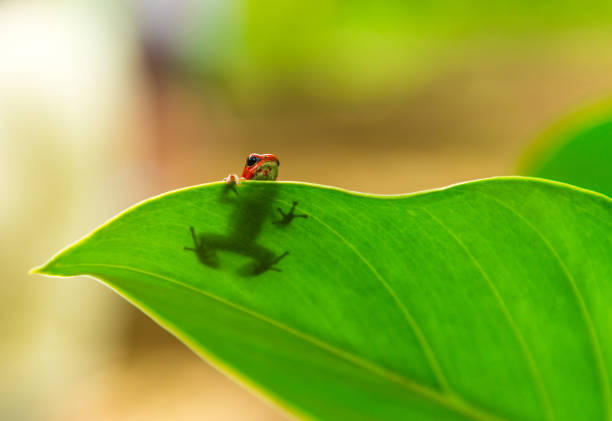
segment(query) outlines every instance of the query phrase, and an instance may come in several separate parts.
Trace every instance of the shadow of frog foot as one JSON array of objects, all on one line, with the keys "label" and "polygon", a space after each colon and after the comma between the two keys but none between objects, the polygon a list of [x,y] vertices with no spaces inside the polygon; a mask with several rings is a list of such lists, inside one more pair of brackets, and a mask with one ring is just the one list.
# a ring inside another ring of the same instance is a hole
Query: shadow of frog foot
[{"label": "shadow of frog foot", "polygon": [[283,271],[279,268],[273,266],[289,254],[289,251],[286,251],[277,257],[269,260],[263,260],[258,262],[254,262],[245,266],[240,270],[240,274],[244,276],[256,276],[268,271],[272,270],[273,271],[279,272]]},{"label": "shadow of frog foot", "polygon": [[230,191],[231,191],[237,196],[239,195],[237,186],[239,185],[235,182],[233,183],[226,183],[225,188],[225,192]]},{"label": "shadow of frog foot", "polygon": [[198,241],[194,228],[190,225],[190,230],[194,244],[194,247],[184,247],[184,250],[194,252],[201,263],[205,265],[214,268],[219,268],[219,263],[216,252],[213,248],[206,248],[204,240]]},{"label": "shadow of frog foot", "polygon": [[285,226],[289,225],[294,218],[308,218],[308,215],[304,214],[295,214],[295,209],[298,203],[297,201],[293,201],[292,206],[288,213],[284,213],[281,208],[277,208],[277,210],[281,215],[282,219],[273,223],[281,226]]}]

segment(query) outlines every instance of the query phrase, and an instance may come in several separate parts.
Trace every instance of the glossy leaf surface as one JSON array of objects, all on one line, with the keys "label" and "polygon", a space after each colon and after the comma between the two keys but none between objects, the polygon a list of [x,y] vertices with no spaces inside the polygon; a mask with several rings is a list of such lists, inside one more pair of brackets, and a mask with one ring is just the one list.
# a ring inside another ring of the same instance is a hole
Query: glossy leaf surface
[{"label": "glossy leaf surface", "polygon": [[299,417],[327,420],[450,420],[469,419],[548,420],[611,419],[610,375],[612,364],[612,203],[609,198],[557,183],[516,177],[483,180],[408,196],[368,196],[325,187],[294,183],[246,182],[235,191],[217,183],[185,189],[148,200],[121,214],[38,269],[39,273],[62,276],[89,274],[114,289],[210,362]]}]

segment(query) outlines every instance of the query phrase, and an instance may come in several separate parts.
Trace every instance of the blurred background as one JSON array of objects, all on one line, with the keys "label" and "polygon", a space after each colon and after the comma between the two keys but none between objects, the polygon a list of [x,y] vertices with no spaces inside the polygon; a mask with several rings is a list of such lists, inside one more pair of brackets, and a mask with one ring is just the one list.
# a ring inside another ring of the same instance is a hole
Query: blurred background
[{"label": "blurred background", "polygon": [[544,129],[575,107],[612,96],[612,3],[608,1],[432,0],[427,2],[340,0],[289,2],[265,0],[134,0],[121,2],[0,0],[0,260],[3,270],[0,279],[0,420],[286,420],[285,416],[211,368],[164,331],[101,284],[84,278],[54,279],[27,275],[27,271],[125,208],[152,195],[189,185],[219,180],[231,172],[240,172],[248,153],[276,153],[283,163],[279,178],[325,184],[374,193],[402,193],[438,187],[471,179],[512,174],[521,151]]}]

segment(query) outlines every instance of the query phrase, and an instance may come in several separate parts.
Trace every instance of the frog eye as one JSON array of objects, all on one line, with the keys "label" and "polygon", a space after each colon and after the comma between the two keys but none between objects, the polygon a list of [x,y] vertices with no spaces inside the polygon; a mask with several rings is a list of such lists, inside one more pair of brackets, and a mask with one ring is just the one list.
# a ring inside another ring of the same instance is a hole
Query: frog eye
[{"label": "frog eye", "polygon": [[259,161],[259,158],[254,155],[250,155],[247,159],[247,166],[251,166],[255,164]]}]

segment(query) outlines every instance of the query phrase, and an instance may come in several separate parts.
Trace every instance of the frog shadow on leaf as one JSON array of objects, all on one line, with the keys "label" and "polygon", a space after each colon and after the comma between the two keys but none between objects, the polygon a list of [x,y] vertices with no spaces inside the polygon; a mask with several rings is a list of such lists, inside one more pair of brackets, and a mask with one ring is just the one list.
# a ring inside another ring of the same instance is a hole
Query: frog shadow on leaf
[{"label": "frog shadow on leaf", "polygon": [[[268,271],[282,271],[276,265],[289,254],[289,250],[278,254],[258,243],[257,240],[267,220],[276,218],[275,210],[273,206],[278,192],[277,186],[261,183],[237,188],[233,185],[229,185],[223,188],[219,200],[220,206],[234,206],[228,221],[227,234],[202,233],[198,235],[193,226],[189,227],[193,243],[193,247],[184,247],[185,250],[195,253],[200,263],[211,268],[222,269],[218,255],[218,251],[227,251],[249,257],[251,261],[237,270],[238,274],[242,276],[256,276]],[[281,215],[281,219],[272,221],[272,226],[279,227],[287,226],[295,217],[306,218],[307,215],[295,214],[294,210],[298,202],[294,202],[292,207],[286,214],[281,208],[275,208]]]}]

